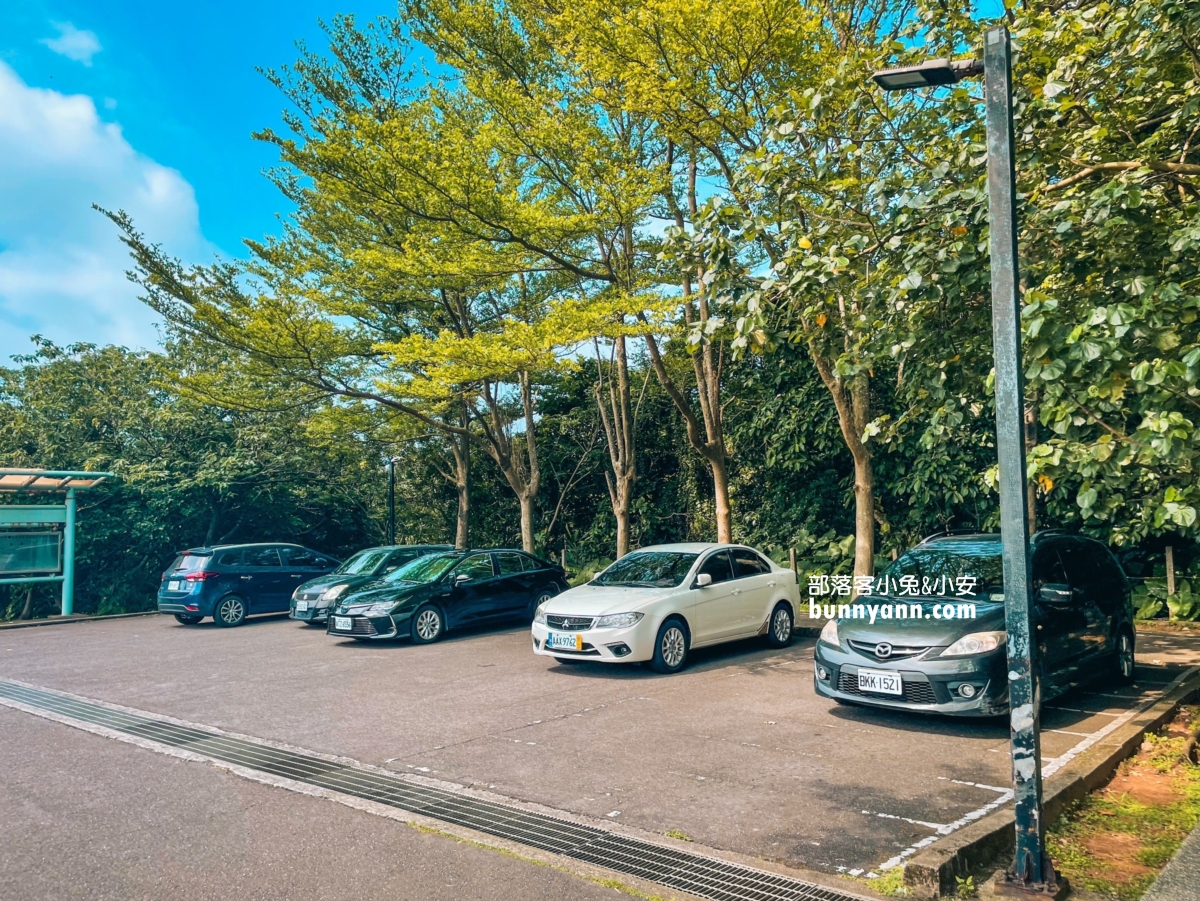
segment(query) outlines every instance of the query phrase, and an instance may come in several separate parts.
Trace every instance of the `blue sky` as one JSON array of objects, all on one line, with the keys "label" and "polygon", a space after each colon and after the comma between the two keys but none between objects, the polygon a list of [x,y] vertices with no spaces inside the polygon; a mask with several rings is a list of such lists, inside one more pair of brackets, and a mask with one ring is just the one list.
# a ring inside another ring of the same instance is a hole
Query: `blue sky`
[{"label": "blue sky", "polygon": [[345,11],[363,20],[394,11],[388,0],[315,0],[169,3],[128,0],[73,2],[66,0],[23,0],[0,4],[0,190],[0,365],[31,348],[28,337],[37,331],[63,344],[77,340],[151,347],[157,339],[152,316],[122,276],[128,260],[111,224],[89,208],[92,203],[128,209],[146,234],[191,262],[242,254],[241,239],[275,232],[283,200],[261,172],[277,160],[272,148],[250,138],[253,131],[277,124],[286,100],[254,68],[277,66],[295,60],[297,39],[320,51],[328,45],[317,23]]}]

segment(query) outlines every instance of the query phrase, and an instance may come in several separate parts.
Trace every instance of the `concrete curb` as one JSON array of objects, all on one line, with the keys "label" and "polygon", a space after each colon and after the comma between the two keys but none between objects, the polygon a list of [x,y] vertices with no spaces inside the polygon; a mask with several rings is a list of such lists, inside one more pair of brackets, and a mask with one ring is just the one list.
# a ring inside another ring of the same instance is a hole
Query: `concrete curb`
[{"label": "concrete curb", "polygon": [[4,623],[0,623],[0,630],[27,628],[81,622],[88,622],[160,615],[157,610],[97,616],[80,614],[66,617],[57,616],[46,619],[34,620],[22,620]]},{"label": "concrete curb", "polygon": [[[1167,692],[1151,706],[1085,750],[1044,781],[1044,817],[1050,824],[1072,804],[1109,782],[1120,763],[1137,751],[1146,732],[1158,729],[1173,718],[1179,706],[1200,693],[1200,672],[1192,672],[1185,680]],[[955,878],[968,876],[994,863],[1001,855],[1012,852],[1015,839],[1015,820],[1013,810],[1009,807],[993,813],[942,839],[913,857],[904,868],[904,883],[916,897],[928,899],[953,894],[956,888]]]}]

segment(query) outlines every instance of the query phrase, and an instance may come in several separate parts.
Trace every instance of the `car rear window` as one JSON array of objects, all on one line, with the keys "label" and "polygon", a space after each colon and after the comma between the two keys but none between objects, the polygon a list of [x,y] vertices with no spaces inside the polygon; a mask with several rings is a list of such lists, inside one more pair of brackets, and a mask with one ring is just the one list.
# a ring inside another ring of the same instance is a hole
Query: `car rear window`
[{"label": "car rear window", "polygon": [[213,560],[210,555],[197,555],[185,554],[177,558],[172,568],[173,571],[180,572],[194,572],[202,569]]}]

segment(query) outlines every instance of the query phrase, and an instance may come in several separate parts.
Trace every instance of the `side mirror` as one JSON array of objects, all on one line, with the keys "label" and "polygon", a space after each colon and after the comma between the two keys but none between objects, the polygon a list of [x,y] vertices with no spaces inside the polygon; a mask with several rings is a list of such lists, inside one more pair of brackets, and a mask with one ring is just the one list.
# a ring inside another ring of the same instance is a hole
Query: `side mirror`
[{"label": "side mirror", "polygon": [[471,576],[461,573],[454,576],[453,585],[457,587],[467,582],[471,581]]},{"label": "side mirror", "polygon": [[693,587],[696,588],[702,588],[712,584],[712,576],[707,573],[701,573],[696,578]]},{"label": "side mirror", "polygon": [[1047,583],[1042,586],[1038,593],[1038,601],[1049,606],[1070,606],[1074,600],[1074,594],[1068,585],[1057,583]]}]

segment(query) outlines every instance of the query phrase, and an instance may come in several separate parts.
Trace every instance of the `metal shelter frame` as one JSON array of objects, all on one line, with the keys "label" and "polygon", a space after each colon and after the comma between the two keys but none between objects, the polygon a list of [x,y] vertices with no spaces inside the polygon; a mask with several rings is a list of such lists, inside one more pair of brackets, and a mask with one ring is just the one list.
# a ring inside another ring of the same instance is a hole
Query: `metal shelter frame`
[{"label": "metal shelter frame", "polygon": [[0,468],[0,493],[15,494],[26,492],[40,494],[65,492],[64,504],[0,504],[0,530],[17,526],[55,525],[62,524],[64,528],[61,557],[61,575],[28,575],[0,578],[0,585],[55,582],[61,582],[61,613],[65,616],[73,614],[75,536],[76,522],[76,491],[95,487],[102,480],[113,477],[112,473],[98,472]]}]

